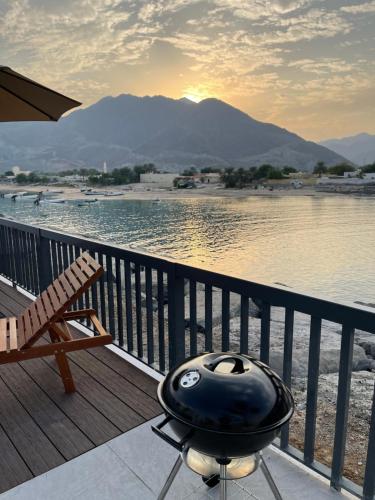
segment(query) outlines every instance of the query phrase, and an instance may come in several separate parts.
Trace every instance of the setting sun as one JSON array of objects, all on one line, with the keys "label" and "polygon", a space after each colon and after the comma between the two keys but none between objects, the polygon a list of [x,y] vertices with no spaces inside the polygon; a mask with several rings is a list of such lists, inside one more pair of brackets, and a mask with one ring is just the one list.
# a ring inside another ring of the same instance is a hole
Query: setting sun
[{"label": "setting sun", "polygon": [[206,97],[196,94],[190,93],[186,93],[182,95],[184,96],[183,97],[193,102],[198,103]]}]

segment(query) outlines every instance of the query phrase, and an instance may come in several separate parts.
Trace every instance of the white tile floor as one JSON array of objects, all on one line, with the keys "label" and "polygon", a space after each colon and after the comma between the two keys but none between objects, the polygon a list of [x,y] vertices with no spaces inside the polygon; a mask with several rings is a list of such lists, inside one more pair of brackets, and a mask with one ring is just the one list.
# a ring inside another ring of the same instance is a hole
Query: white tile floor
[{"label": "white tile floor", "polygon": [[[177,451],[153,434],[150,427],[152,420],[67,463],[0,495],[0,500],[149,500],[156,498],[177,456]],[[345,495],[331,490],[327,484],[279,452],[269,449],[263,453],[284,500],[338,500]],[[183,464],[167,496],[167,500],[210,500],[219,498],[219,488],[208,489],[203,483],[200,477],[192,472]],[[259,469],[252,475],[238,481],[228,481],[228,499],[243,500],[248,499],[273,500],[273,496]]]}]

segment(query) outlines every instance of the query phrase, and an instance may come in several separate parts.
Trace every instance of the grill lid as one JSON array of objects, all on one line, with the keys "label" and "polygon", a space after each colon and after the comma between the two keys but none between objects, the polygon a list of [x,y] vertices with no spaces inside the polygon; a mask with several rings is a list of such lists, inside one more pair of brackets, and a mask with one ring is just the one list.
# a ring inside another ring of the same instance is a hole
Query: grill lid
[{"label": "grill lid", "polygon": [[293,400],[290,392],[276,373],[272,371],[269,367],[252,357],[233,353],[210,353],[189,358],[169,373],[164,380],[159,384],[158,393],[159,400],[165,411],[177,419],[191,426],[219,432],[242,433],[251,433],[267,431],[277,427],[289,419],[293,411]]}]

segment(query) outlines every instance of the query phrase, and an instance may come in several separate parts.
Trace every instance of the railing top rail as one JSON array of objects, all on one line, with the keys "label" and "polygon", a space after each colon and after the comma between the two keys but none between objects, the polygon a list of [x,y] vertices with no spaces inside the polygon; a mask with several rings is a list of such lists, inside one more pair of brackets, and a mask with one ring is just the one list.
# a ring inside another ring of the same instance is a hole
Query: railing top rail
[{"label": "railing top rail", "polygon": [[121,258],[168,273],[173,270],[176,276],[207,284],[249,297],[256,297],[274,306],[287,307],[297,311],[341,324],[348,324],[355,328],[375,333],[375,310],[362,305],[334,301],[328,298],[320,297],[295,291],[281,285],[255,282],[183,264],[174,259],[166,257],[158,257],[141,250],[133,250],[87,238],[73,235],[58,231],[25,224],[3,218],[0,218],[0,225],[36,234],[48,239],[74,245],[114,257]]}]

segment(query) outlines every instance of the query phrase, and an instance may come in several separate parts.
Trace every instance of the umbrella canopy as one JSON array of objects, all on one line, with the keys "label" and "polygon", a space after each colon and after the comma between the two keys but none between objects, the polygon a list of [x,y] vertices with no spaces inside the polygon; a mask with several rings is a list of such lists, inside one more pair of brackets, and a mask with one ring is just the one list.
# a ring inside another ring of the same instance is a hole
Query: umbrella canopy
[{"label": "umbrella canopy", "polygon": [[56,121],[67,111],[72,108],[79,106],[81,103],[56,92],[33,81],[12,70],[8,67],[0,66],[0,122],[21,121]]}]

